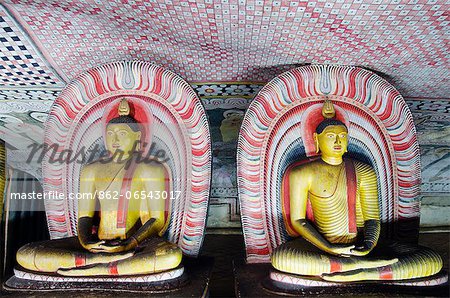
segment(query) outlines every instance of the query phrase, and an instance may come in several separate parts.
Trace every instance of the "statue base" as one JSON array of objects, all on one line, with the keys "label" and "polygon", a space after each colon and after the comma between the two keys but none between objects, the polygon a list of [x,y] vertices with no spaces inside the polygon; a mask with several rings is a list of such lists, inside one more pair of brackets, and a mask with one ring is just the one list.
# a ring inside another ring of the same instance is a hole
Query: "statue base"
[{"label": "statue base", "polygon": [[5,285],[5,289],[10,291],[17,290],[30,290],[34,291],[59,290],[68,290],[72,289],[85,290],[97,289],[102,290],[135,291],[156,292],[164,292],[180,288],[184,285],[187,281],[183,266],[171,270],[147,275],[113,277],[109,276],[101,277],[67,277],[55,274],[43,274],[27,271],[21,268],[15,268],[13,277],[6,281]]},{"label": "statue base", "polygon": [[366,284],[375,284],[392,285],[414,287],[430,287],[442,285],[448,283],[448,276],[447,272],[443,271],[435,275],[424,278],[411,279],[407,280],[385,281],[369,281],[345,283],[330,282],[317,278],[285,273],[272,269],[269,276],[271,281],[290,288],[297,287],[305,288],[312,287],[327,287],[340,286],[338,287]]},{"label": "statue base", "polygon": [[15,275],[10,278],[4,283],[3,288],[6,292],[18,292],[30,294],[38,292],[56,292],[67,293],[67,291],[87,292],[92,293],[92,291],[101,292],[143,293],[156,295],[160,294],[164,296],[168,293],[172,296],[201,296],[208,291],[209,280],[213,261],[209,258],[192,259],[184,257],[182,265],[175,269],[153,274],[134,276],[123,276],[113,277],[109,276],[101,277],[67,277],[55,274],[40,274],[27,271],[21,268],[14,269]]},{"label": "statue base", "polygon": [[422,296],[425,292],[427,296],[448,297],[449,290],[448,275],[444,270],[434,276],[421,279],[399,281],[373,282],[335,283],[324,281],[319,278],[315,279],[307,279],[273,270],[271,264],[267,263],[253,264],[245,264],[244,260],[234,261],[235,292],[238,297],[259,297],[283,295],[283,296],[324,295],[351,295],[364,296],[383,293],[389,295],[396,294]]}]

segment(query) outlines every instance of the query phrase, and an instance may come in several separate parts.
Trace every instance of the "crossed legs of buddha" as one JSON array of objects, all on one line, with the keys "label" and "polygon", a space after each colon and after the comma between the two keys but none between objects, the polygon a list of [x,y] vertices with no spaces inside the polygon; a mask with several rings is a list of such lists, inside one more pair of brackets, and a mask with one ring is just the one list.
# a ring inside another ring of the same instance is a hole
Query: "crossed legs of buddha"
[{"label": "crossed legs of buddha", "polygon": [[367,257],[355,257],[357,256],[345,257],[333,256],[323,252],[302,238],[301,237],[277,247],[271,257],[272,266],[277,270],[288,273],[306,276],[316,276],[328,281],[343,282],[370,280],[400,280],[424,277],[433,275],[439,272],[442,267],[442,260],[440,256],[429,248],[402,243],[394,242],[378,245]]},{"label": "crossed legs of buddha", "polygon": [[182,252],[176,245],[159,238],[153,238],[143,243],[134,251],[119,253],[91,253],[83,248],[76,237],[27,244],[18,251],[17,258],[18,263],[27,270],[38,272],[56,272],[61,275],[68,276],[104,276],[113,275],[117,276],[126,275],[150,274],[168,270],[175,268],[181,263],[182,256]]}]

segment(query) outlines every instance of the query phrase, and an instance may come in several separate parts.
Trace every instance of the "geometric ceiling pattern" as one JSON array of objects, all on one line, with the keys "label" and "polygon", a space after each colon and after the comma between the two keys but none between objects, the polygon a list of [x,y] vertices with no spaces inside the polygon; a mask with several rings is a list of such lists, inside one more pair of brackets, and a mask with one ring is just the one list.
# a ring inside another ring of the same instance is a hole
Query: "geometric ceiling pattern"
[{"label": "geometric ceiling pattern", "polygon": [[23,87],[34,87],[38,86],[43,87],[60,87],[64,86],[64,81],[58,76],[39,51],[30,40],[20,26],[8,13],[1,5],[0,8],[0,85]]},{"label": "geometric ceiling pattern", "polygon": [[[360,66],[375,71],[389,81],[406,97],[431,98],[448,98],[450,87],[449,81],[448,20],[449,4],[443,1],[421,0],[408,2],[399,0],[385,1],[352,0],[348,1],[237,1],[219,0],[183,1],[59,1],[37,0],[5,0],[4,4],[8,13],[0,11],[6,44],[1,47],[2,59],[7,56],[8,61],[1,61],[1,84],[6,86],[60,84],[62,79],[67,82],[87,69],[112,61],[137,59],[156,63],[175,72],[190,82],[216,82],[231,81],[266,82],[287,69],[306,64],[336,64]],[[36,45],[36,50],[30,44]]]}]

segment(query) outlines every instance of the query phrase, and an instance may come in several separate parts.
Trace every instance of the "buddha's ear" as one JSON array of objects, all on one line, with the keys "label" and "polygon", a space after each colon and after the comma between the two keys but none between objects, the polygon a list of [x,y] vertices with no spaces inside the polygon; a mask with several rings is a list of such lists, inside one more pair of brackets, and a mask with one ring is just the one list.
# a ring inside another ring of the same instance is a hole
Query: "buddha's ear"
[{"label": "buddha's ear", "polygon": [[136,133],[137,140],[138,138],[140,141],[141,137],[141,131],[139,131],[137,132]]},{"label": "buddha's ear", "polygon": [[318,135],[315,131],[313,134],[313,137],[315,145],[315,153],[319,153],[319,146]]}]

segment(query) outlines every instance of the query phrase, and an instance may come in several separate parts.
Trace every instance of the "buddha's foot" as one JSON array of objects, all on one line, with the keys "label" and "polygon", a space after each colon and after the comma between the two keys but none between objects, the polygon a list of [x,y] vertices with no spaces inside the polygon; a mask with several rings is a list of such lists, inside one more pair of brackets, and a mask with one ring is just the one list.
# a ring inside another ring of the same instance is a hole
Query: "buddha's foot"
[{"label": "buddha's foot", "polygon": [[354,264],[350,270],[344,270],[347,271],[361,269],[379,268],[382,267],[386,266],[391,265],[398,262],[398,261],[397,257],[393,259],[385,259],[365,260],[361,260]]},{"label": "buddha's foot", "polygon": [[369,260],[362,260],[357,262],[353,264],[352,268],[342,272],[333,273],[329,274],[324,274],[321,276],[324,280],[336,282],[346,282],[366,280],[375,280],[379,279],[378,268],[380,268],[391,265],[398,262],[397,258],[392,259],[384,260],[383,259]]},{"label": "buddha's foot", "polygon": [[335,282],[350,282],[359,281],[370,280],[374,280],[378,279],[378,275],[374,275],[372,276],[366,272],[362,270],[354,270],[356,271],[351,271],[338,273],[328,274],[324,274],[320,277],[326,281]]},{"label": "buddha's foot", "polygon": [[57,273],[64,276],[78,277],[89,276],[97,276],[108,275],[107,266],[108,265],[95,265],[97,266],[89,267],[84,267],[68,269],[58,269]]},{"label": "buddha's foot", "polygon": [[107,254],[109,253],[97,254],[91,254],[88,256],[86,264],[88,265],[95,264],[107,264],[116,261],[127,259],[133,256],[134,255],[134,251],[128,251],[130,252],[119,253],[115,253]]},{"label": "buddha's foot", "polygon": [[108,266],[110,264],[115,263],[118,261],[127,259],[133,256],[135,252],[124,252],[126,253],[110,254],[95,254],[89,255],[85,266],[80,267],[64,268],[57,269],[57,273],[64,276],[86,276],[105,275],[109,275]]}]

